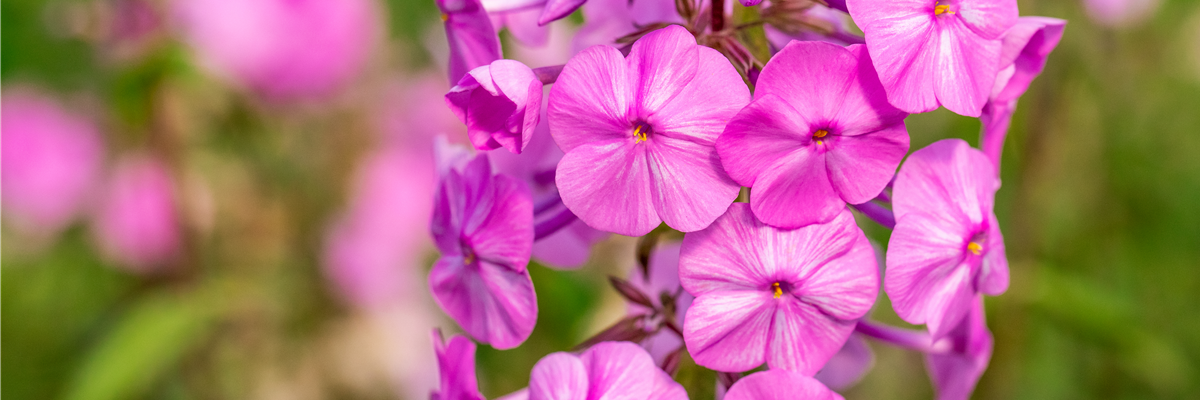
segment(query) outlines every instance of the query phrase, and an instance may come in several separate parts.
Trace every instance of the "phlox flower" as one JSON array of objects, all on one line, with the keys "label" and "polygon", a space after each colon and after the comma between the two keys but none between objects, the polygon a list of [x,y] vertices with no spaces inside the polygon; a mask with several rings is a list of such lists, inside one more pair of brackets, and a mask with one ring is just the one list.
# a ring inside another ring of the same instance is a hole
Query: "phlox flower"
[{"label": "phlox flower", "polygon": [[434,392],[430,395],[431,400],[485,400],[484,396],[478,390],[475,366],[475,355],[476,345],[466,337],[456,335],[451,337],[449,341],[444,341],[440,331],[434,330],[433,339],[439,372],[439,391]]},{"label": "phlox flower", "polygon": [[514,153],[520,153],[528,144],[539,121],[543,92],[542,83],[529,67],[517,61],[509,60],[497,60],[490,64],[471,69],[445,96],[446,103],[459,119],[467,125],[469,138],[476,149],[487,151],[503,147]]},{"label": "phlox flower", "polygon": [[894,183],[892,196],[896,225],[890,239],[886,258],[885,289],[898,315],[907,322],[914,324],[926,324],[935,341],[952,330],[967,314],[978,294],[999,295],[1008,288],[1008,270],[1003,239],[998,222],[993,212],[993,197],[1000,184],[992,164],[983,153],[959,139],[946,139],[914,152],[901,168]]},{"label": "phlox flower", "polygon": [[936,388],[939,400],[965,400],[969,398],[977,382],[988,366],[993,348],[993,338],[987,327],[981,299],[975,299],[967,316],[938,343],[934,347],[945,345],[950,351],[942,353],[930,353],[925,356],[927,368],[930,376]]},{"label": "phlox flower", "polygon": [[1025,92],[1033,81],[1043,70],[1047,59],[1062,37],[1066,21],[1048,17],[1021,17],[1018,21],[1002,38],[1001,59],[997,76],[992,92],[980,118],[983,128],[981,148],[998,168],[999,166],[1001,151],[1018,100]]},{"label": "phlox flower", "polygon": [[637,31],[642,27],[658,22],[673,23],[685,23],[676,11],[674,0],[590,0],[582,7],[584,22],[574,38],[574,48],[576,53],[594,45],[616,45],[616,40]]},{"label": "phlox flower", "polygon": [[725,400],[843,400],[842,396],[831,390],[815,379],[793,371],[771,369],[755,373],[738,380],[729,390],[724,397]]},{"label": "phlox flower", "polygon": [[219,75],[272,98],[293,98],[325,95],[342,86],[362,70],[379,33],[379,23],[374,1],[366,0],[325,1],[319,0],[173,0],[173,11],[184,38],[204,64]]},{"label": "phlox flower", "polygon": [[843,346],[833,357],[829,359],[821,370],[817,373],[813,377],[830,388],[839,390],[850,387],[859,382],[874,365],[875,357],[869,346],[860,334],[852,334]]},{"label": "phlox flower", "polygon": [[750,370],[766,362],[771,369],[784,369],[812,376],[842,347],[854,329],[857,320],[870,310],[878,292],[879,274],[873,249],[847,209],[829,222],[791,230],[781,230],[759,222],[744,203],[734,203],[728,212],[707,229],[685,235],[680,256],[680,277],[683,287],[696,298],[686,315],[684,338],[688,350],[697,364],[720,371],[736,372]]},{"label": "phlox flower", "polygon": [[1117,28],[1135,26],[1140,24],[1153,17],[1160,4],[1160,0],[1082,0],[1084,8],[1090,18],[1099,25]]},{"label": "phlox flower", "polygon": [[542,47],[546,45],[549,37],[549,28],[538,24],[538,19],[542,12],[542,6],[545,0],[481,0],[483,7],[487,10],[497,34],[503,29],[507,29],[514,39],[527,46],[536,47]]},{"label": "phlox flower", "polygon": [[501,58],[501,48],[500,43],[487,12],[478,0],[437,0],[437,5],[441,12],[450,52],[449,56],[448,75],[451,86],[458,83],[462,77],[475,68],[486,65]]},{"label": "phlox flower", "polygon": [[100,134],[91,122],[64,109],[53,100],[31,91],[7,88],[1,103],[3,117],[0,132],[3,141],[1,162],[3,215],[6,221],[19,232],[38,238],[47,238],[61,231],[78,216],[88,202],[98,180],[104,155],[104,144]]},{"label": "phlox flower", "polygon": [[867,55],[867,49],[860,45],[845,47],[823,42],[792,41],[765,66],[756,86],[755,100],[733,118],[717,141],[717,148],[724,168],[736,182],[751,187],[750,206],[757,218],[770,225],[782,228],[794,228],[828,221],[844,212],[845,203],[857,204],[870,201],[884,189],[908,149],[909,138],[903,121],[907,114],[889,105]]},{"label": "phlox flower", "polygon": [[611,46],[593,46],[569,60],[551,91],[548,113],[552,137],[566,154],[557,167],[556,183],[565,205],[592,228],[633,236],[645,235],[664,221],[667,225],[686,232],[703,229],[726,210],[741,188],[723,172],[714,144],[725,124],[749,101],[749,91],[730,62],[715,50],[697,45],[694,37],[683,27],[671,26],[649,33],[634,44],[627,58]]},{"label": "phlox flower", "polygon": [[166,165],[149,156],[131,154],[118,162],[105,186],[92,228],[94,236],[107,257],[133,272],[146,273],[155,272],[165,267],[177,257],[181,248],[175,184]]},{"label": "phlox flower", "polygon": [[891,103],[900,109],[913,113],[932,111],[940,105],[958,114],[979,117],[995,80],[1001,46],[1000,37],[1017,21],[1018,11],[1016,0],[847,0],[847,6],[854,21],[863,30],[868,50]]},{"label": "phlox flower", "polygon": [[537,311],[536,295],[526,267],[529,261],[533,238],[532,207],[529,190],[523,183],[505,175],[493,175],[486,153],[472,159],[460,168],[450,167],[443,175],[435,196],[431,227],[436,246],[442,254],[430,271],[429,282],[434,298],[444,311],[475,339],[500,349],[515,348],[528,337],[536,323]]},{"label": "phlox flower", "polygon": [[644,400],[687,400],[687,394],[683,387],[674,381],[655,365],[645,350],[630,342],[602,342],[592,347],[578,356],[563,352],[552,353],[541,359],[532,369],[528,394],[528,400],[590,400],[613,399]]}]

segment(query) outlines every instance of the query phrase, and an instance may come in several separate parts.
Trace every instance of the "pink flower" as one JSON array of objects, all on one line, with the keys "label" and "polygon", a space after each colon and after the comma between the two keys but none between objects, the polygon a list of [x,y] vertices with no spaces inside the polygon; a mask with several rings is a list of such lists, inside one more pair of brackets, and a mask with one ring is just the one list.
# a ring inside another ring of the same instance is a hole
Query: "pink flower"
[{"label": "pink flower", "polygon": [[450,50],[448,72],[451,85],[455,84],[472,69],[486,65],[501,58],[500,42],[489,17],[479,0],[437,0],[437,5],[441,11]]},{"label": "pink flower", "polygon": [[273,98],[290,98],[326,95],[344,85],[359,73],[365,63],[378,32],[377,10],[371,0],[324,1],[320,0],[174,0],[173,8],[186,40],[205,64],[223,76]]},{"label": "pink flower", "polygon": [[174,183],[166,167],[155,159],[139,156],[128,156],[117,164],[108,182],[97,213],[93,228],[94,235],[101,248],[108,257],[134,272],[149,273],[165,267],[178,256],[181,246]]},{"label": "pink flower", "polygon": [[552,353],[541,359],[532,369],[528,394],[529,400],[580,400],[589,399],[668,400],[687,400],[687,394],[683,387],[674,381],[664,372],[657,368],[645,350],[630,342],[602,342],[592,347],[578,356],[563,352]]},{"label": "pink flower", "polygon": [[525,45],[540,48],[547,44],[550,33],[549,27],[538,25],[538,19],[542,12],[536,0],[531,5],[516,9],[493,12],[492,3],[507,3],[507,1],[484,1],[483,6],[488,10],[493,26],[498,34],[501,29],[507,29],[514,39]]},{"label": "pink flower", "polygon": [[680,261],[680,277],[683,287],[696,298],[686,316],[684,339],[690,353],[697,364],[716,370],[733,372],[750,370],[765,362],[773,369],[784,369],[810,376],[818,371],[844,344],[854,329],[856,321],[870,309],[878,292],[879,274],[873,249],[847,209],[829,222],[791,230],[781,230],[759,222],[744,203],[734,203],[726,214],[705,230],[685,235]]},{"label": "pink flower", "polygon": [[1003,144],[1018,100],[1025,92],[1033,81],[1042,71],[1049,55],[1057,45],[1063,34],[1066,21],[1047,17],[1022,17],[1002,38],[1002,47],[998,75],[988,102],[985,106],[981,118],[983,129],[981,148],[998,168]]},{"label": "pink flower", "polygon": [[627,59],[614,47],[594,46],[569,60],[551,91],[548,114],[552,136],[566,154],[557,167],[556,182],[564,204],[590,227],[631,236],[645,235],[662,222],[684,232],[702,229],[722,214],[736,197],[740,187],[722,171],[714,143],[727,121],[750,100],[748,89],[728,60],[715,50],[697,45],[693,36],[683,27],[672,26],[650,33],[634,44]]},{"label": "pink flower", "polygon": [[444,342],[440,331],[435,330],[433,334],[434,345],[437,358],[440,380],[440,390],[431,394],[431,400],[486,400],[478,390],[475,367],[475,344],[465,337],[456,335],[451,337],[448,342]]},{"label": "pink flower", "polygon": [[376,308],[399,301],[411,288],[411,277],[419,268],[426,239],[425,231],[419,227],[429,218],[431,199],[412,195],[414,191],[429,192],[433,190],[433,173],[430,161],[411,152],[398,149],[386,149],[368,157],[359,168],[348,208],[330,229],[326,237],[323,258],[325,271],[341,294],[352,304],[367,308]]},{"label": "pink flower", "polygon": [[1,172],[3,213],[5,220],[20,232],[34,237],[47,238],[58,233],[76,218],[87,203],[98,178],[104,154],[104,144],[98,131],[88,120],[64,110],[52,100],[36,93],[17,89],[8,89],[2,100],[2,158]]},{"label": "pink flower", "polygon": [[926,363],[929,374],[938,391],[938,400],[965,400],[969,398],[977,382],[988,366],[993,349],[993,338],[986,325],[981,299],[975,299],[967,316],[939,342],[935,346],[948,344],[949,352],[943,353],[931,353],[926,355]]},{"label": "pink flower", "polygon": [[[510,152],[494,152],[488,155],[496,170],[526,183],[531,189],[535,205],[534,214],[535,226],[546,223],[570,211],[563,205],[554,181],[556,167],[564,153],[559,149],[550,136],[548,121],[543,117],[535,129],[531,140],[525,151],[518,155]],[[577,218],[568,225],[549,235],[538,239],[534,242],[532,256],[549,267],[570,269],[579,267],[587,261],[593,244],[607,237],[607,233],[591,228]]]},{"label": "pink flower", "polygon": [[900,109],[913,113],[932,111],[941,105],[957,114],[979,117],[995,80],[1001,46],[1000,36],[1015,24],[1018,14],[1016,0],[846,0],[853,21],[863,30],[868,50],[891,103]]},{"label": "pink flower", "polygon": [[529,189],[519,181],[504,175],[493,175],[486,155],[478,155],[459,170],[452,168],[444,174],[435,197],[431,228],[435,243],[442,254],[429,273],[429,284],[436,301],[466,332],[479,341],[500,349],[514,348],[528,337],[536,323],[537,313],[536,295],[526,267],[529,261],[533,238],[532,211]]},{"label": "pink flower", "polygon": [[469,138],[476,149],[485,151],[503,147],[514,153],[520,154],[532,138],[533,132],[539,121],[543,91],[542,84],[530,68],[517,61],[509,60],[497,60],[490,64],[473,69],[458,82],[445,96],[446,103],[460,120],[467,125]]},{"label": "pink flower", "polygon": [[739,184],[752,187],[750,205],[757,218],[770,225],[782,228],[794,228],[828,221],[844,212],[845,203],[857,204],[869,201],[878,195],[889,182],[908,149],[908,135],[903,121],[907,114],[889,105],[863,46],[855,45],[844,48],[830,43],[793,41],[766,65],[757,83],[754,101],[735,116],[716,143],[725,170]]},{"label": "pink flower", "polygon": [[945,139],[913,153],[897,175],[892,194],[896,223],[887,251],[887,264],[885,289],[898,315],[907,322],[914,324],[926,324],[934,340],[941,338],[957,325],[971,308],[972,302],[979,293],[999,296],[1008,287],[1008,269],[1000,227],[992,210],[994,194],[1000,184],[992,164],[983,153],[959,139]]},{"label": "pink flower", "polygon": [[842,396],[834,392],[815,379],[792,371],[773,369],[752,374],[737,381],[729,390],[723,399],[728,400],[843,400]]}]

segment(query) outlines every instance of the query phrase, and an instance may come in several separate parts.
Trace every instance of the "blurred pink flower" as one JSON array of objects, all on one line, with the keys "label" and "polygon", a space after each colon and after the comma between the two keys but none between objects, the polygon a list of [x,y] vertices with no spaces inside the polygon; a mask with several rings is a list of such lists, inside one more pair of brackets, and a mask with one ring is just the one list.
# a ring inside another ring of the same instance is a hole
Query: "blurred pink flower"
[{"label": "blurred pink flower", "polygon": [[977,382],[988,366],[993,348],[993,338],[987,326],[981,297],[977,296],[973,303],[967,316],[944,338],[935,345],[948,345],[950,351],[943,353],[930,353],[925,356],[928,373],[937,389],[938,400],[965,400],[970,398]]},{"label": "blurred pink flower", "polygon": [[122,159],[116,166],[106,186],[93,226],[93,233],[105,255],[123,267],[137,273],[149,273],[162,269],[179,254],[181,243],[177,214],[174,182],[166,167],[158,161],[144,155],[132,155]]},{"label": "blurred pink flower", "polygon": [[63,109],[52,100],[32,92],[11,89],[3,96],[2,105],[2,174],[2,200],[5,220],[21,233],[43,238],[52,236],[64,228],[79,214],[96,182],[103,159],[104,147],[100,134],[90,122]]},{"label": "blurred pink flower", "polygon": [[1100,25],[1111,27],[1124,27],[1137,25],[1151,18],[1159,6],[1159,0],[1083,0],[1086,12],[1093,21]]},{"label": "blurred pink flower", "polygon": [[348,208],[330,230],[326,238],[323,263],[326,272],[342,296],[356,306],[373,308],[393,303],[415,288],[415,273],[420,267],[422,251],[428,242],[424,225],[428,219],[432,204],[429,196],[413,194],[433,192],[434,187],[432,161],[427,157],[397,148],[387,148],[370,156],[362,162],[357,173]]},{"label": "blurred pink flower", "polygon": [[378,32],[377,8],[371,0],[174,0],[172,11],[184,38],[205,65],[224,77],[272,98],[294,98],[326,95],[347,83],[362,69]]},{"label": "blurred pink flower", "polygon": [[757,372],[739,380],[730,388],[724,399],[729,400],[840,400],[844,398],[826,387],[816,380],[802,374],[786,370],[771,369],[767,371]]},{"label": "blurred pink flower", "polygon": [[673,0],[591,0],[582,7],[585,22],[574,39],[574,50],[578,52],[594,45],[616,45],[616,39],[635,32],[641,27],[658,22],[675,23],[683,23],[676,10]]},{"label": "blurred pink flower", "polygon": [[[682,328],[684,324],[684,316],[695,298],[681,288],[678,269],[681,243],[673,242],[659,245],[651,254],[648,267],[650,276],[643,275],[640,270],[632,270],[627,281],[647,295],[656,307],[663,307],[661,294],[669,294],[675,296],[675,323]],[[667,356],[685,344],[677,333],[667,329],[663,329],[641,342],[642,345],[652,357],[657,365],[661,365]],[[649,315],[652,311],[643,306],[630,302],[628,308],[628,315]]]}]

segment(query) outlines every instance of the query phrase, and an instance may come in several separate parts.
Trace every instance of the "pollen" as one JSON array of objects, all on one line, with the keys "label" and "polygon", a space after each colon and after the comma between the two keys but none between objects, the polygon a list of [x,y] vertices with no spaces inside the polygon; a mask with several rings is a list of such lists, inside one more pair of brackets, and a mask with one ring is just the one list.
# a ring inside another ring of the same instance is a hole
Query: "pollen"
[{"label": "pollen", "polygon": [[777,299],[781,297],[783,293],[782,290],[781,286],[779,282],[774,282],[771,287],[772,287],[773,293],[773,297]]},{"label": "pollen", "polygon": [[815,142],[819,145],[824,143],[821,139],[827,136],[829,132],[825,129],[818,129],[813,135],[813,139],[817,141]]},{"label": "pollen", "polygon": [[469,265],[474,264],[477,260],[477,258],[474,252],[469,249],[465,251],[464,260],[463,258],[464,265]]},{"label": "pollen", "polygon": [[950,14],[955,14],[955,12],[950,10],[950,7],[947,5],[935,4],[934,11],[935,15]]},{"label": "pollen", "polygon": [[447,16],[449,15],[444,13],[440,15],[441,20],[444,22],[448,21],[449,16]]},{"label": "pollen", "polygon": [[[647,131],[649,131],[649,128],[642,124],[637,124],[633,133],[634,138],[636,143],[640,143],[648,140]],[[642,129],[645,128],[645,130]]]},{"label": "pollen", "polygon": [[978,243],[973,241],[968,244],[968,250],[969,250],[975,255],[980,255],[983,249],[981,245]]}]

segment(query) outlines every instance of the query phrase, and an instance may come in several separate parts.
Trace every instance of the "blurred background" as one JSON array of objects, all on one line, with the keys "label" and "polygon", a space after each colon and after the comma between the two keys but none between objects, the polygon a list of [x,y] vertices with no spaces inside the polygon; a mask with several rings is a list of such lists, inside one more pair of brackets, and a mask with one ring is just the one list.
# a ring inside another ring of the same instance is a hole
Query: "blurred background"
[{"label": "blurred background", "polygon": [[[249,1],[239,0],[4,0],[0,7],[3,144],[3,231],[0,299],[1,395],[10,399],[425,399],[438,383],[430,330],[458,331],[430,299],[424,277],[436,254],[426,236],[435,175],[431,148],[438,134],[465,143],[465,129],[444,106],[446,43],[434,0]],[[1006,146],[997,209],[1007,243],[1013,281],[1006,295],[987,299],[988,322],[996,338],[994,356],[973,397],[983,399],[1200,399],[1200,51],[1200,2],[1192,0],[1022,0],[1020,13],[1069,19],[1064,39],[1021,102]],[[635,264],[634,238],[612,237],[598,243],[581,269],[559,270],[530,265],[540,308],[538,326],[524,346],[506,352],[479,346],[478,374],[484,394],[492,398],[526,386],[530,367],[545,354],[568,349],[625,316],[625,306],[603,277],[624,274]],[[919,354],[871,343],[877,363],[860,383],[844,393],[848,399],[928,399],[934,396]],[[543,48],[524,48],[503,31],[504,54],[535,67],[564,63],[572,53],[571,36],[585,18],[579,13],[550,25]],[[950,136],[978,143],[979,121],[941,110],[908,118],[913,150]],[[711,398],[713,374],[686,362],[678,377],[695,399]],[[882,295],[872,318],[903,326]],[[864,221],[869,236],[886,245],[888,231]]]}]

